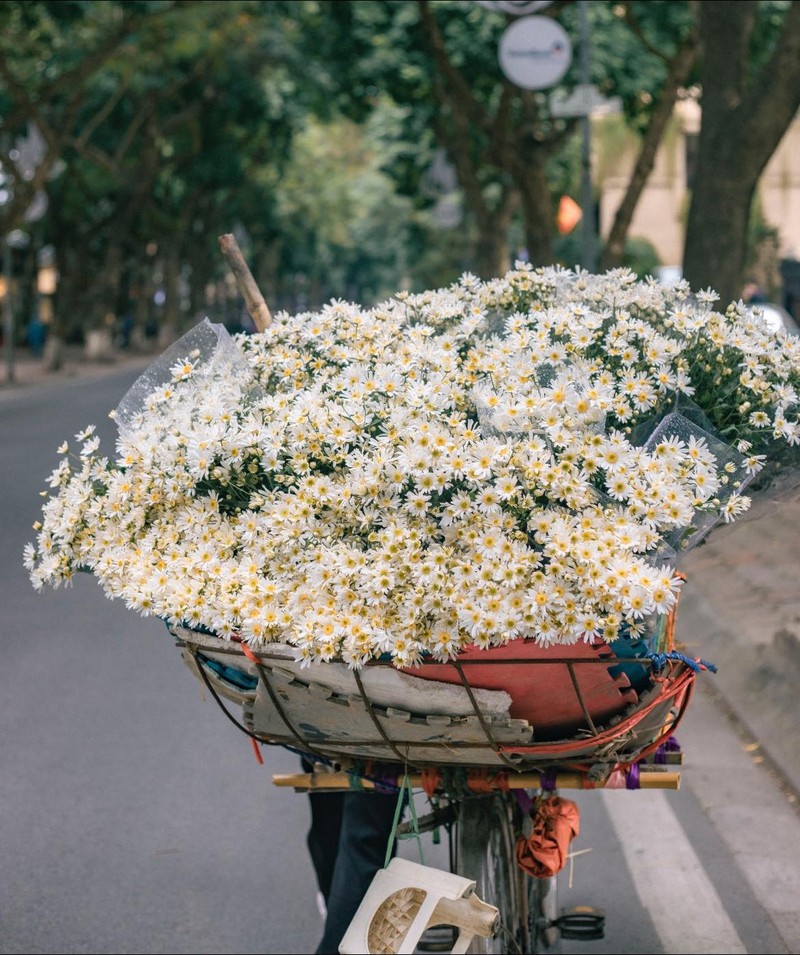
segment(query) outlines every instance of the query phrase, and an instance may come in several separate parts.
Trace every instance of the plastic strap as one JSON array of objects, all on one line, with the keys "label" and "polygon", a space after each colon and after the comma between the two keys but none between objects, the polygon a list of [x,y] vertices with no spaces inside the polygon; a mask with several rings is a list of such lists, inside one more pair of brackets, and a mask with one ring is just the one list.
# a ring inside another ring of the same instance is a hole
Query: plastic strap
[{"label": "plastic strap", "polygon": [[[401,838],[416,838],[418,845],[420,857],[420,864],[425,865],[424,856],[418,821],[414,804],[412,787],[408,773],[404,772],[403,779],[398,798],[392,828],[388,842],[384,865],[384,868],[388,868],[392,857],[392,851],[395,841]],[[412,821],[412,830],[401,835],[397,833],[403,808],[407,798]]]},{"label": "plastic strap", "polygon": [[541,773],[540,783],[540,787],[542,790],[553,791],[557,788],[557,770],[553,768],[548,768]]},{"label": "plastic strap", "polygon": [[534,803],[534,801],[525,789],[516,789],[514,792],[517,802],[523,814],[528,815],[531,813]]},{"label": "plastic strap", "polygon": [[374,786],[374,791],[383,795],[395,794],[398,790],[396,782],[396,775],[388,770],[379,776],[365,776],[366,779],[372,779]]},{"label": "plastic strap", "polygon": [[629,768],[626,775],[626,788],[630,790],[639,789],[640,787],[640,772],[638,763],[633,763]]},{"label": "plastic strap", "polygon": [[681,748],[676,738],[671,735],[668,739],[657,747],[654,757],[655,764],[662,764],[666,763],[667,753],[680,752]]}]

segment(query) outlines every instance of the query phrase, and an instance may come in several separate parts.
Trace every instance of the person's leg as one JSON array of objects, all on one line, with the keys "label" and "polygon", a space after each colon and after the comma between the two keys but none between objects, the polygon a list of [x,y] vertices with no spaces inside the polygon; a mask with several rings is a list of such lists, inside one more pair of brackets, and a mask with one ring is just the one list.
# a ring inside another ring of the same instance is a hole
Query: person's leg
[{"label": "person's leg", "polygon": [[[327,915],[323,937],[316,951],[318,955],[337,955],[339,945],[377,871],[384,866],[389,840],[392,834],[398,796],[369,793],[348,792],[345,796],[338,852],[327,904]],[[392,856],[397,845],[393,839]]]},{"label": "person's leg", "polygon": [[[316,876],[319,889],[327,906],[338,852],[346,793],[309,793],[311,821],[307,836],[307,845]],[[313,771],[313,764],[303,757],[302,764],[304,771],[309,772]]]},{"label": "person's leg", "polygon": [[346,794],[336,793],[309,794],[311,806],[311,823],[307,836],[307,845],[315,871],[319,890],[328,906],[337,857],[344,805]]}]

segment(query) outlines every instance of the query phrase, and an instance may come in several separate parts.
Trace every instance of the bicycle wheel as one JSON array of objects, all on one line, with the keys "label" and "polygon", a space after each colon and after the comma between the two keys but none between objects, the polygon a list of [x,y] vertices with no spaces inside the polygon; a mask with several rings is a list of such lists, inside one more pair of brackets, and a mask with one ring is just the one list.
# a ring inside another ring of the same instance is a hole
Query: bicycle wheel
[{"label": "bicycle wheel", "polygon": [[515,858],[515,842],[519,827],[519,811],[515,799],[506,792],[467,798],[459,803],[455,837],[455,865],[457,874],[476,882],[475,892],[480,899],[497,907],[500,915],[500,931],[493,939],[475,937],[468,951],[474,955],[512,955],[517,952],[530,953],[529,936],[528,901],[525,884],[527,877],[517,865]]},{"label": "bicycle wheel", "polygon": [[561,932],[555,920],[559,917],[557,897],[557,876],[540,879],[526,876],[529,943],[528,951],[532,953],[556,953],[560,951]]}]

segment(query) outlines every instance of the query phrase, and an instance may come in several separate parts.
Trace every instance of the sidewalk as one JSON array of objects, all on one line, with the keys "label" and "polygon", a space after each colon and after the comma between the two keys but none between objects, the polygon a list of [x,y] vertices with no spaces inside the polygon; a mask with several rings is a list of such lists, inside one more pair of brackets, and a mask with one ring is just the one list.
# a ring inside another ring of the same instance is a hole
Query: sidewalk
[{"label": "sidewalk", "polygon": [[706,542],[687,555],[680,569],[687,575],[678,615],[678,635],[691,655],[700,657],[718,666],[717,674],[704,674],[700,684],[722,699],[725,707],[758,746],[754,753],[767,756],[795,791],[800,795],[800,487],[796,484],[774,500],[756,497],[750,511],[733,524],[715,528]]},{"label": "sidewalk", "polygon": [[9,383],[7,360],[4,352],[0,354],[0,400],[21,390],[33,386],[43,386],[77,378],[89,378],[100,377],[130,368],[134,370],[147,367],[157,356],[156,350],[151,353],[121,351],[117,352],[112,360],[102,361],[89,361],[85,359],[83,346],[66,346],[63,366],[57,371],[46,370],[41,359],[32,355],[27,349],[16,349],[14,353],[13,370],[13,380]]},{"label": "sidewalk", "polygon": [[[800,482],[773,499],[768,495],[756,498],[750,510],[734,524],[718,526],[702,544],[686,556],[678,568],[688,576],[680,601],[677,632],[683,651],[717,665],[718,673],[703,673],[697,682],[700,692],[707,691],[729,712],[755,746],[756,758],[763,753],[796,792],[800,795]],[[94,378],[124,370],[144,370],[157,354],[121,353],[112,362],[88,362],[82,358],[82,348],[69,348],[64,367],[56,373],[44,371],[41,361],[20,350],[16,355],[14,383],[7,384],[5,364],[0,371],[0,401],[25,389],[80,378]]]}]

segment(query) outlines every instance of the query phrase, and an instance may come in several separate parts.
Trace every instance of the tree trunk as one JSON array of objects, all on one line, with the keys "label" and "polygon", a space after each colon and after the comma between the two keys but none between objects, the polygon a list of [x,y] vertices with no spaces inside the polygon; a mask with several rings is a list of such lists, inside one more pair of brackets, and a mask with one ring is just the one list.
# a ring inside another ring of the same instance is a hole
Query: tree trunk
[{"label": "tree trunk", "polygon": [[800,106],[800,2],[794,0],[788,8],[777,45],[757,77],[748,78],[749,43],[757,8],[755,0],[728,2],[703,0],[698,4],[701,51],[702,121],[684,254],[683,273],[693,290],[710,287],[719,293],[721,307],[740,297],[743,283],[748,223],[754,194],[761,173]]},{"label": "tree trunk", "polygon": [[490,228],[480,233],[475,242],[473,257],[475,274],[482,279],[490,279],[502,276],[507,272],[510,266],[510,251],[507,237],[498,230],[502,227],[498,224],[497,228]]},{"label": "tree trunk", "polygon": [[697,40],[694,32],[679,48],[674,57],[669,61],[667,78],[644,135],[636,162],[623,199],[618,208],[602,251],[600,266],[601,272],[621,266],[623,262],[626,242],[635,210],[654,165],[657,152],[673,113],[679,90],[687,79],[697,56]]},{"label": "tree trunk", "polygon": [[63,366],[64,360],[64,339],[53,327],[50,331],[45,342],[42,363],[45,370],[51,372],[60,370]]},{"label": "tree trunk", "polygon": [[87,244],[80,239],[70,246],[56,246],[57,265],[60,278],[55,296],[53,321],[49,334],[65,342],[74,340],[84,329],[87,297],[85,263],[91,260]]},{"label": "tree trunk", "polygon": [[544,161],[531,163],[524,175],[516,180],[521,196],[521,207],[529,262],[536,266],[551,265],[554,260],[552,241],[554,232],[555,218],[548,185]]},{"label": "tree trunk", "polygon": [[257,283],[268,305],[273,312],[279,310],[280,268],[280,243],[273,240],[261,247],[256,266],[256,277]]},{"label": "tree trunk", "polygon": [[152,297],[153,291],[151,277],[152,269],[148,259],[145,263],[140,261],[136,263],[136,273],[134,281],[134,324],[136,328],[142,330],[146,338],[152,331]]},{"label": "tree trunk", "polygon": [[92,327],[86,330],[86,358],[90,360],[111,361],[115,350],[118,320],[117,305],[119,301],[123,270],[123,237],[117,232],[110,236],[100,273],[93,289],[95,319]]},{"label": "tree trunk", "polygon": [[744,274],[749,216],[758,176],[733,175],[729,172],[722,172],[719,167],[733,166],[736,160],[721,148],[715,152],[714,163],[698,161],[687,229],[683,273],[693,290],[711,287],[719,294],[722,307],[741,296]]},{"label": "tree trunk", "polygon": [[481,279],[490,279],[502,276],[511,268],[511,256],[509,236],[512,219],[519,204],[519,195],[517,191],[509,188],[504,192],[498,207],[490,209],[483,203],[482,215],[478,224],[478,233],[473,248],[474,271]]},{"label": "tree trunk", "polygon": [[176,245],[167,243],[163,259],[164,305],[162,320],[162,339],[166,344],[170,343],[179,336],[181,315],[180,298],[180,250]]}]

